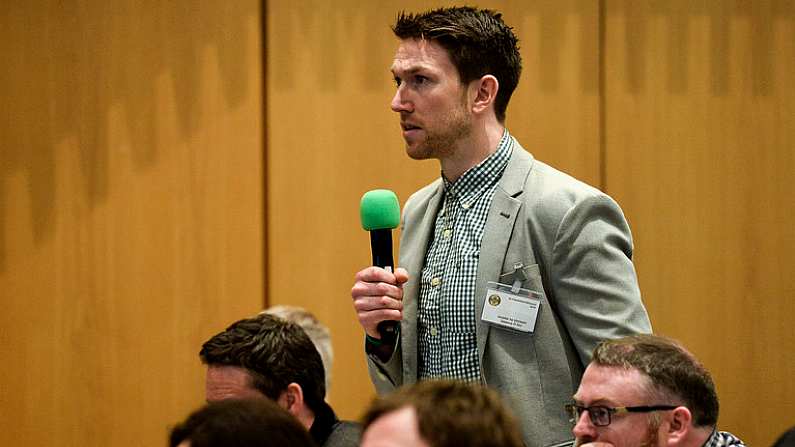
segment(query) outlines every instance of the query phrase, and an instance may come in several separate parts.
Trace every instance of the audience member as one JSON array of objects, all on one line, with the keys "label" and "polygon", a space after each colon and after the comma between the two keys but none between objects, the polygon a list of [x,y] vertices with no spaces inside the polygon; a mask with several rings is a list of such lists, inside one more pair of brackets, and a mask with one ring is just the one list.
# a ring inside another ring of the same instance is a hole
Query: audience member
[{"label": "audience member", "polygon": [[481,385],[449,380],[429,380],[401,388],[391,394],[376,399],[370,406],[363,418],[363,428],[362,447],[523,447],[522,433],[516,420],[503,404],[495,392]]},{"label": "audience member", "polygon": [[663,446],[699,447],[744,446],[741,440],[729,433],[716,430],[719,408],[718,399],[713,381],[709,373],[695,357],[677,342],[662,337],[650,335],[634,335],[615,340],[602,342],[596,347],[574,398],[575,404],[565,406],[575,424],[573,429],[578,445],[612,445],[616,447]]},{"label": "audience member", "polygon": [[330,333],[329,329],[318,320],[314,315],[304,308],[296,306],[278,305],[265,309],[262,313],[270,314],[298,324],[306,333],[313,342],[321,357],[325,372],[325,378],[326,394],[328,395],[330,391],[331,378],[333,359],[333,351]]},{"label": "audience member", "polygon": [[232,400],[210,403],[194,412],[182,423],[178,425],[170,432],[169,447],[279,447],[286,446],[303,447],[312,447],[316,445],[305,429],[295,418],[271,401],[264,399],[251,399],[247,400]]},{"label": "audience member", "polygon": [[224,331],[214,336],[202,346],[200,357],[207,366],[206,381],[206,399],[211,402],[225,399],[238,398],[266,397],[276,402],[299,420],[309,431],[316,443],[322,447],[358,446],[360,431],[356,423],[339,421],[331,407],[325,401],[324,370],[320,355],[307,334],[296,324],[268,314],[262,314],[235,322]]}]

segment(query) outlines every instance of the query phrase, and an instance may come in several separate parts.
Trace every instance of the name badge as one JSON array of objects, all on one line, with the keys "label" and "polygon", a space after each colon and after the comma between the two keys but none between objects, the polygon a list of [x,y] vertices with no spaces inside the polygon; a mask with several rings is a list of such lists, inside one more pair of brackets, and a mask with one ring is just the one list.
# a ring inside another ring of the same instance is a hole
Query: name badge
[{"label": "name badge", "polygon": [[538,314],[541,304],[540,294],[533,291],[495,282],[488,282],[484,306],[481,318],[484,321],[497,326],[531,334],[534,331]]}]

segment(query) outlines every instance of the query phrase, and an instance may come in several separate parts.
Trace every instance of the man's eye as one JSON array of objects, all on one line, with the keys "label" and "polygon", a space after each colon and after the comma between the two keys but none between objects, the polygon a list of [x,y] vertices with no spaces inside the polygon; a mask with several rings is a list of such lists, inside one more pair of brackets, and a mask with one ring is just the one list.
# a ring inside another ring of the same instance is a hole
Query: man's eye
[{"label": "man's eye", "polygon": [[414,77],[414,80],[415,84],[420,85],[421,85],[427,82],[428,81],[428,77],[418,75]]},{"label": "man's eye", "polygon": [[401,79],[396,77],[393,79],[396,86],[399,87],[401,84]]}]

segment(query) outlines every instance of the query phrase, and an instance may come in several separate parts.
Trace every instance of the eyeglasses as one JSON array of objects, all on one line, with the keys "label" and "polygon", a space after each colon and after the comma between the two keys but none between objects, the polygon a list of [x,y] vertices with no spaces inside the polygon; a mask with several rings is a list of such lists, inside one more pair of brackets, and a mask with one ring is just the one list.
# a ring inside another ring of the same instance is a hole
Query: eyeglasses
[{"label": "eyeglasses", "polygon": [[667,405],[616,407],[613,408],[599,405],[587,407],[574,404],[566,404],[565,409],[570,417],[570,421],[574,424],[579,420],[583,412],[587,410],[591,423],[595,426],[603,427],[611,424],[611,414],[636,413],[644,413],[657,411],[670,410],[677,408],[677,406]]}]

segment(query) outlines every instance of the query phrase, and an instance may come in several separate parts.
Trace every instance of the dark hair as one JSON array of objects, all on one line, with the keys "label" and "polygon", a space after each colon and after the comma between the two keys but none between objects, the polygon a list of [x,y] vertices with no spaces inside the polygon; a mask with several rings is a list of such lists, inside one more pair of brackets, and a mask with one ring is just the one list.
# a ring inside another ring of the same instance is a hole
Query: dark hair
[{"label": "dark hair", "polygon": [[433,447],[456,447],[465,445],[472,447],[524,447],[522,436],[514,417],[502,403],[496,392],[481,385],[449,380],[429,380],[399,389],[393,393],[377,399],[370,405],[363,418],[363,430],[367,429],[375,420],[387,414],[406,407],[415,408],[420,436]]},{"label": "dark hair", "polygon": [[592,356],[592,363],[602,366],[607,366],[638,370],[650,379],[655,397],[680,400],[692,413],[694,427],[716,426],[719,410],[719,404],[714,383],[708,371],[694,356],[674,340],[654,335],[641,334],[601,342],[595,349]]},{"label": "dark hair", "polygon": [[248,400],[227,400],[210,403],[195,411],[183,422],[172,429],[169,439],[169,447],[175,447],[185,441],[189,441],[191,447],[248,447],[291,446],[316,446],[306,429],[295,418],[273,402],[266,399],[250,399]]},{"label": "dark hair", "polygon": [[511,28],[504,23],[501,14],[491,10],[468,7],[450,7],[437,9],[417,14],[401,12],[392,28],[395,35],[401,39],[423,39],[435,41],[448,51],[452,61],[458,71],[462,83],[468,83],[490,73],[498,79],[499,87],[495,102],[495,111],[498,121],[504,122],[506,109],[511,96],[517,86],[521,72],[521,58],[518,46],[518,40]]},{"label": "dark hair", "polygon": [[324,407],[325,385],[324,370],[321,358],[312,341],[299,325],[268,314],[261,314],[235,322],[224,331],[214,336],[204,343],[199,354],[205,364],[243,367],[251,374],[253,387],[275,401],[289,384],[294,382],[301,386],[305,401],[311,410],[316,413]]}]

